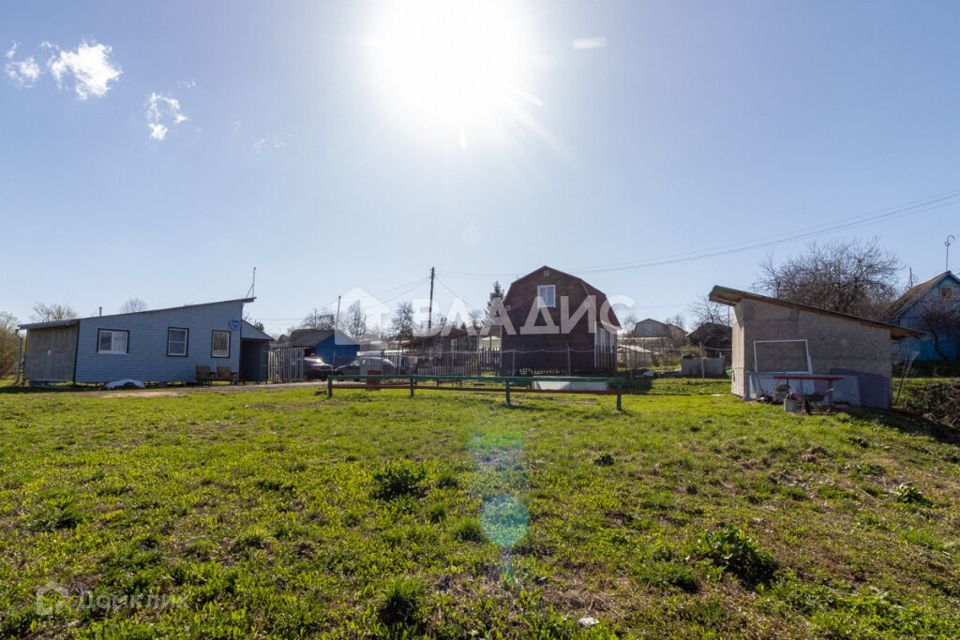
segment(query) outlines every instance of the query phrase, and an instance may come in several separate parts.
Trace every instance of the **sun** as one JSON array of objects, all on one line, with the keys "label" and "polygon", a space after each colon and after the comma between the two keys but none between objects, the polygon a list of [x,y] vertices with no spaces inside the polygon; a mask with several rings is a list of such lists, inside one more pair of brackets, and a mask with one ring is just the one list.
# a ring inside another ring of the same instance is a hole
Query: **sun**
[{"label": "sun", "polygon": [[462,143],[465,131],[497,123],[511,116],[517,107],[517,101],[527,94],[523,90],[527,60],[524,50],[526,40],[521,28],[524,23],[514,12],[510,3],[493,0],[397,0],[385,6],[372,39],[377,83],[381,88],[390,108],[415,117],[423,124],[437,125],[457,131]]}]

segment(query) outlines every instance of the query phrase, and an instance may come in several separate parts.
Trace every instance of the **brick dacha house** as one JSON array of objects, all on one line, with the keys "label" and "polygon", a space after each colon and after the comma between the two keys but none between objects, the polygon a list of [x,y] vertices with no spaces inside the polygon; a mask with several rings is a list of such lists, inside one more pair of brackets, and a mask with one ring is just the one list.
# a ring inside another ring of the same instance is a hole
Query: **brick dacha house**
[{"label": "brick dacha house", "polygon": [[495,311],[491,320],[501,339],[501,373],[505,375],[538,374],[577,375],[615,373],[617,360],[617,334],[620,324],[605,294],[580,278],[547,266],[543,266],[511,283],[503,300]]}]

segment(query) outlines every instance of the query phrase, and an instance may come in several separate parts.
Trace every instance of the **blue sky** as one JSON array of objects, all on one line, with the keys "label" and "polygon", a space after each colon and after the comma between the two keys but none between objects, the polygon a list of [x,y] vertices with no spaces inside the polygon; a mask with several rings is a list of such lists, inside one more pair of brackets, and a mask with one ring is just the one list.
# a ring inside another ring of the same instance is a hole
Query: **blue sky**
[{"label": "blue sky", "polygon": [[[82,315],[114,311],[126,298],[141,297],[153,308],[243,296],[257,266],[257,301],[248,311],[276,333],[357,286],[388,301],[426,297],[429,267],[438,268],[437,305],[443,311],[455,292],[473,306],[482,306],[494,277],[506,282],[545,263],[576,274],[586,267],[649,260],[826,224],[960,188],[960,38],[960,6],[949,2],[524,2],[510,8],[521,23],[526,121],[449,128],[413,115],[387,91],[371,39],[387,6],[379,2],[163,2],[31,2],[0,4],[0,174],[0,204],[5,272],[0,289],[0,308],[28,321],[36,301],[68,303]],[[594,286],[636,300],[635,314],[661,318],[684,310],[715,283],[749,288],[764,257],[800,251],[809,239],[699,260],[647,268],[583,273]],[[960,233],[960,206],[955,199],[938,208],[819,237],[877,237],[922,279],[943,271],[944,237]]]}]

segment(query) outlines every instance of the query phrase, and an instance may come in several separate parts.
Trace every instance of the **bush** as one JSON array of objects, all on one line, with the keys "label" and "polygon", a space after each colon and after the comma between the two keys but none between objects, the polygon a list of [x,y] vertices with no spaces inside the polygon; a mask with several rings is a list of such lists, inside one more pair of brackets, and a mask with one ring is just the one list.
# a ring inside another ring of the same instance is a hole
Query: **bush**
[{"label": "bush", "polygon": [[606,453],[599,455],[594,461],[595,466],[612,466],[615,462],[613,457],[610,453]]},{"label": "bush", "polygon": [[424,590],[422,584],[417,580],[405,578],[390,583],[386,589],[378,606],[377,613],[381,622],[387,626],[406,625],[413,625],[419,622],[420,616],[420,606]]},{"label": "bush", "polygon": [[924,506],[931,506],[932,502],[923,494],[921,490],[907,483],[901,483],[897,488],[895,492],[897,501],[906,504],[916,504]]},{"label": "bush", "polygon": [[426,476],[426,471],[422,465],[414,465],[403,462],[395,462],[386,465],[372,475],[376,486],[373,494],[376,499],[391,500],[405,496],[422,496],[425,490],[421,484]]},{"label": "bush", "polygon": [[754,541],[736,527],[725,526],[718,531],[706,533],[700,540],[701,554],[717,566],[734,575],[749,587],[770,583],[778,570],[778,564],[772,555],[760,549]]},{"label": "bush", "polygon": [[955,427],[960,427],[960,380],[948,384],[944,383],[934,383],[926,385],[922,390],[916,392],[914,396],[908,400],[907,407],[912,410],[920,412],[931,419]]},{"label": "bush", "polygon": [[458,522],[453,529],[453,535],[457,540],[472,542],[484,542],[485,536],[482,526],[479,520],[475,518],[466,518]]}]

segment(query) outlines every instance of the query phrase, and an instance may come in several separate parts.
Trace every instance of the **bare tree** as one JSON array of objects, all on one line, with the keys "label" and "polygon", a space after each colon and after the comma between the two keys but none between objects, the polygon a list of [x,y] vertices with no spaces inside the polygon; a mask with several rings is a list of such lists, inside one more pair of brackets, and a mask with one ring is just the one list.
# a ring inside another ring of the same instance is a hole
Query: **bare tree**
[{"label": "bare tree", "polygon": [[678,313],[673,316],[669,317],[664,320],[665,323],[673,325],[682,329],[686,329],[685,322],[685,318],[682,313]]},{"label": "bare tree", "polygon": [[[944,295],[923,303],[920,308],[917,318],[917,328],[931,335],[933,347],[937,354],[945,360],[960,360],[960,300],[955,296],[948,296]],[[953,345],[952,353],[948,345]]]},{"label": "bare tree", "polygon": [[706,294],[700,298],[691,306],[689,311],[692,316],[697,327],[706,324],[730,325],[728,307],[711,301]]},{"label": "bare tree", "polygon": [[392,320],[391,327],[393,337],[400,339],[408,339],[413,337],[415,325],[414,316],[414,310],[411,302],[401,302],[397,307]]},{"label": "bare tree", "polygon": [[484,310],[474,309],[469,312],[469,329],[475,334],[481,332],[488,314]]},{"label": "bare tree", "polygon": [[146,302],[139,298],[134,297],[129,299],[122,304],[119,310],[120,313],[131,313],[140,312],[148,310],[148,306]]},{"label": "bare tree", "polygon": [[314,308],[311,312],[307,314],[301,322],[298,328],[303,329],[315,329],[326,330],[333,329],[335,325],[335,316],[326,306],[320,309]]},{"label": "bare tree", "polygon": [[353,338],[358,339],[366,333],[367,327],[367,317],[363,307],[358,299],[350,305],[346,310],[346,325],[347,331]]},{"label": "bare tree", "polygon": [[11,373],[16,365],[16,361],[18,352],[18,341],[16,333],[16,329],[18,321],[13,315],[6,312],[0,312],[0,379]]},{"label": "bare tree", "polygon": [[44,303],[37,303],[33,308],[34,316],[33,314],[32,319],[37,322],[43,322],[58,321],[76,318],[77,314],[72,308],[66,305],[56,304],[48,305]]},{"label": "bare tree", "polygon": [[879,319],[897,294],[896,276],[901,263],[895,255],[881,248],[877,239],[867,241],[857,240],[841,240],[821,245],[815,243],[809,246],[805,253],[778,264],[769,257],[761,266],[761,274],[755,285],[763,292],[775,297],[838,312]]}]

